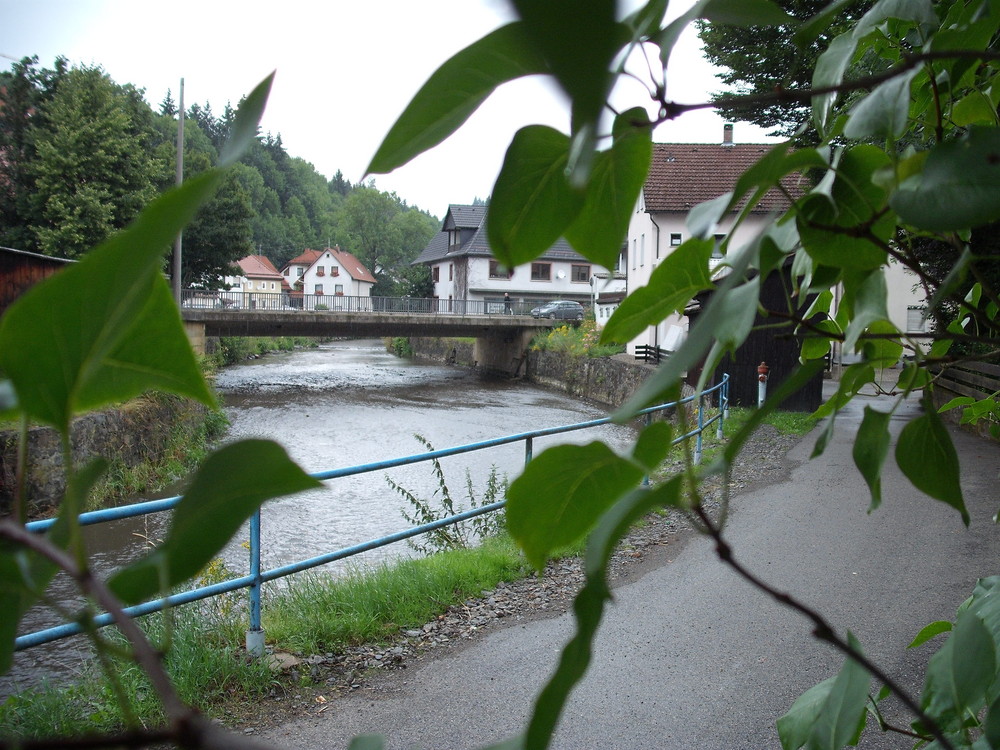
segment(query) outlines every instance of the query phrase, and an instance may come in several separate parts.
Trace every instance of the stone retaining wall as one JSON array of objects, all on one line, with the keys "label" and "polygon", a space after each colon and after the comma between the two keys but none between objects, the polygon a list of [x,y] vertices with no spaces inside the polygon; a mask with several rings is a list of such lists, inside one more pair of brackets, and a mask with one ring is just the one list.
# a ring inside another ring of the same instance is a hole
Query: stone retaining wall
[{"label": "stone retaining wall", "polygon": [[[122,408],[84,415],[74,421],[71,434],[73,459],[77,467],[98,456],[132,467],[144,462],[156,462],[163,459],[176,429],[195,430],[204,420],[204,406],[175,397],[160,396],[153,398],[137,399]],[[31,516],[43,513],[61,497],[65,489],[62,453],[59,436],[55,430],[44,427],[30,429],[28,440],[28,494]],[[10,512],[15,484],[18,434],[16,430],[0,431],[0,515]]]},{"label": "stone retaining wall", "polygon": [[[527,380],[583,398],[613,407],[619,407],[629,399],[655,368],[645,363],[635,362],[628,355],[601,358],[573,357],[559,352],[531,351],[528,355],[525,374]],[[454,339],[432,338],[411,338],[410,343],[416,357],[475,367],[472,343]],[[684,396],[694,391],[685,385]]]}]

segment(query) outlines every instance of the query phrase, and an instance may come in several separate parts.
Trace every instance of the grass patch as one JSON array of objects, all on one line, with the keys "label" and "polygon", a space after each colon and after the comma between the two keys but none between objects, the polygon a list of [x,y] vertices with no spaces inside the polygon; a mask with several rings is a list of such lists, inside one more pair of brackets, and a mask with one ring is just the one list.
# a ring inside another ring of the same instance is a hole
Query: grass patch
[{"label": "grass patch", "polygon": [[267,598],[264,608],[264,625],[268,638],[281,648],[298,653],[335,652],[347,646],[363,643],[383,643],[397,635],[401,629],[418,628],[454,604],[492,588],[502,581],[511,581],[529,574],[530,568],[508,535],[487,538],[478,547],[453,550],[424,558],[408,559],[335,578],[313,573],[291,579],[287,587]]},{"label": "grass patch", "polygon": [[[109,679],[92,661],[79,681],[70,684],[49,682],[10,697],[0,707],[0,737],[23,739],[119,732],[130,725],[156,726],[163,723],[163,715],[156,695],[143,672],[130,660],[119,658],[113,660],[115,676],[121,688],[120,694],[127,696],[127,708],[123,710]],[[140,623],[155,645],[168,648],[163,662],[182,700],[211,716],[213,708],[234,695],[251,700],[266,694],[272,683],[271,672],[262,660],[250,661],[244,657],[243,649],[226,640],[224,627],[195,606],[143,618]],[[125,641],[113,631],[109,631],[109,639],[120,649]]]}]

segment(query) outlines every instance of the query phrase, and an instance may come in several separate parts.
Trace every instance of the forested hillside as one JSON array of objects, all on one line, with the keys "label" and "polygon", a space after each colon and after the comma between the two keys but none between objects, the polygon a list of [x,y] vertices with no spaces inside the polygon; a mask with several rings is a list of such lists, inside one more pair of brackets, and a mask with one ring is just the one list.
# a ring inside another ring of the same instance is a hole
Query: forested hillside
[{"label": "forested hillside", "polygon": [[[151,199],[174,185],[178,118],[177,105],[169,91],[156,109],[147,103],[143,89],[113,81],[100,67],[71,67],[60,57],[49,70],[34,57],[21,60],[0,75],[0,245],[59,257],[74,258],[128,224]],[[260,134],[236,168],[228,172],[224,185],[184,233],[184,286],[215,287],[234,261],[251,253],[265,254],[278,268],[307,248],[321,248],[336,244],[354,254],[374,273],[378,282],[372,294],[426,296],[429,279],[426,269],[408,267],[438,227],[437,218],[370,184],[353,184],[339,171],[328,180],[304,159],[287,154],[279,134]],[[190,177],[216,164],[235,112],[229,102],[217,116],[208,102],[186,108],[184,130],[185,176]]]}]

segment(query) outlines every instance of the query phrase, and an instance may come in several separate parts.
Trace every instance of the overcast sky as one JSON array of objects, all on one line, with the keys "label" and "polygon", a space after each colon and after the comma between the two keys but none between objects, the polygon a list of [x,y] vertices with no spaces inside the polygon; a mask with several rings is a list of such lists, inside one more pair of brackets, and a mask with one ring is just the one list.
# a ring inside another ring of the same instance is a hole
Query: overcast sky
[{"label": "overcast sky", "polygon": [[[184,79],[185,105],[210,103],[215,114],[221,114],[227,102],[234,104],[274,69],[277,74],[262,125],[264,132],[279,133],[289,154],[307,160],[329,179],[339,168],[350,181],[358,182],[382,138],[415,92],[444,60],[510,19],[505,0],[297,0],[263,1],[179,0],[156,4],[140,0],[0,0],[0,64],[9,69],[10,59],[37,54],[42,65],[51,68],[57,54],[67,57],[71,64],[100,65],[118,84],[130,83],[145,90],[147,100],[156,108],[169,89],[177,102],[180,78]],[[390,174],[374,176],[378,189],[396,192],[399,197],[440,217],[450,203],[466,203],[489,195],[509,140],[519,127],[538,121],[568,131],[568,117],[557,93],[538,79],[515,82],[500,88],[449,141]],[[698,38],[690,32],[672,59],[671,98],[681,102],[703,102],[719,85],[700,53]],[[658,127],[654,138],[660,142],[720,142],[723,120],[707,110]],[[748,124],[736,124],[737,142],[765,142],[765,132]],[[622,103],[646,105],[644,89],[620,91]],[[671,16],[690,6],[693,0],[673,0]]]}]

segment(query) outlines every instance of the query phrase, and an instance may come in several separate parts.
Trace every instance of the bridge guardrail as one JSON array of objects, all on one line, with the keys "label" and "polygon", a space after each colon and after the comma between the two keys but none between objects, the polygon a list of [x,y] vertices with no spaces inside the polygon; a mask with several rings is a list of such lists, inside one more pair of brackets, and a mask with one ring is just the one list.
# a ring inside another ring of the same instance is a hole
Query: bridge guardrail
[{"label": "bridge guardrail", "polygon": [[475,315],[505,315],[528,316],[532,309],[541,305],[544,301],[515,299],[507,301],[501,298],[482,300],[452,300],[433,298],[353,296],[347,295],[296,295],[285,292],[186,289],[182,291],[181,309],[233,311],[283,311],[385,313]]},{"label": "bridge guardrail", "polygon": [[[261,624],[261,591],[264,583],[388,545],[503,508],[506,501],[500,501],[426,524],[406,529],[393,534],[268,570],[261,571],[261,517],[259,509],[250,519],[250,574],[214,584],[195,588],[124,609],[131,616],[142,616],[173,606],[185,604],[244,588],[249,589],[250,629],[247,634],[247,648],[250,653],[262,654],[264,645]],[[523,441],[525,445],[525,465],[531,460],[535,438],[592,428],[612,423],[611,417],[573,424],[541,429],[433,451],[361,465],[311,473],[312,477],[324,481],[378,471],[496,447]],[[729,407],[729,375],[725,374],[719,384],[680,400],[644,409],[638,413],[648,424],[653,414],[697,402],[694,428],[672,440],[673,445],[691,438],[696,438],[695,461],[701,461],[703,432],[712,424],[717,424],[717,435],[720,439]],[[176,506],[181,496],[84,513],[78,517],[81,525],[90,525],[166,511]],[[21,635],[15,639],[15,650],[22,650],[81,633],[85,629],[79,623],[73,622]],[[55,518],[27,523],[27,530],[41,533],[55,523]],[[92,617],[93,627],[103,627],[113,623],[112,617],[106,613]],[[717,410],[706,419],[706,401],[716,395]]]}]

